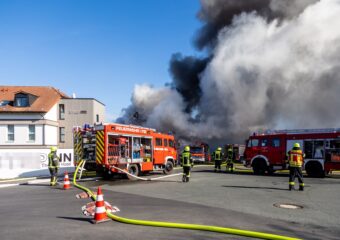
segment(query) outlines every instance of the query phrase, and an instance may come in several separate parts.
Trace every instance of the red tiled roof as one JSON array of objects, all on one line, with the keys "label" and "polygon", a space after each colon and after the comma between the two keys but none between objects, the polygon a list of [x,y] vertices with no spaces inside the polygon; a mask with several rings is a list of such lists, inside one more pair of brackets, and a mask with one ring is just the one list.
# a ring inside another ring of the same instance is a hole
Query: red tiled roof
[{"label": "red tiled roof", "polygon": [[0,102],[6,100],[14,102],[15,94],[20,93],[24,93],[33,95],[38,98],[33,102],[31,106],[25,107],[16,107],[9,105],[4,106],[0,106],[0,113],[3,112],[40,112],[45,113],[49,111],[60,99],[65,98],[70,98],[67,95],[55,88],[47,86],[0,86]]}]

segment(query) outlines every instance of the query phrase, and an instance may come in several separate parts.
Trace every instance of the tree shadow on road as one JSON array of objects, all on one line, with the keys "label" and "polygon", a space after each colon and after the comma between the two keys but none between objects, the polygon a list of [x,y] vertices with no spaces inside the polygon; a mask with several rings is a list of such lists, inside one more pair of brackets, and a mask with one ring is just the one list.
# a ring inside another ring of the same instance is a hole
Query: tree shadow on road
[{"label": "tree shadow on road", "polygon": [[222,187],[231,188],[236,188],[251,189],[264,189],[275,190],[286,191],[290,191],[286,188],[282,188],[270,187],[265,187],[249,186],[234,186],[236,185],[232,186],[222,185]]}]

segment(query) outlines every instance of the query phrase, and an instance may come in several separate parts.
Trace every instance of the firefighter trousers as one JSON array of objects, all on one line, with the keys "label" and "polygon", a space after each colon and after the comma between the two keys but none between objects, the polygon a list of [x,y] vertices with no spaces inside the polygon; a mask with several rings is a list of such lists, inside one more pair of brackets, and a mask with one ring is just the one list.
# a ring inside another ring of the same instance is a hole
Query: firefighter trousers
[{"label": "firefighter trousers", "polygon": [[292,190],[290,189],[294,188],[295,183],[295,179],[297,176],[299,183],[299,190],[303,190],[304,188],[303,176],[302,172],[302,168],[300,167],[289,167],[289,189]]},{"label": "firefighter trousers", "polygon": [[220,172],[221,168],[221,162],[223,161],[219,160],[215,160],[215,173],[218,169]]},{"label": "firefighter trousers", "polygon": [[189,166],[183,166],[183,176],[190,177],[190,175],[191,167]]},{"label": "firefighter trousers", "polygon": [[49,168],[50,173],[51,177],[50,182],[50,186],[55,186],[57,182],[57,180],[58,168]]},{"label": "firefighter trousers", "polygon": [[227,161],[226,168],[227,171],[233,172],[234,170],[234,165],[232,161]]},{"label": "firefighter trousers", "polygon": [[182,181],[185,182],[189,182],[190,176],[191,167],[189,166],[183,166],[183,176]]}]

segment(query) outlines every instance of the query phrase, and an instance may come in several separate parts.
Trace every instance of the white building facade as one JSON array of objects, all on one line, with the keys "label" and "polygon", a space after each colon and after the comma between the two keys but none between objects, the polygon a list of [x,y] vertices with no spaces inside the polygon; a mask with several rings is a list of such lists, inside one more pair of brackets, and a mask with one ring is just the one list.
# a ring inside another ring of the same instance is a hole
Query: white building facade
[{"label": "white building facade", "polygon": [[[48,162],[47,156],[52,146],[57,146],[60,159],[60,164],[62,168],[73,168],[73,155],[72,130],[73,126],[80,126],[86,123],[94,124],[93,119],[104,119],[105,107],[103,104],[94,99],[72,99],[62,93],[58,90],[51,87],[22,87],[0,86],[0,179],[18,177],[45,176],[49,174],[47,166]],[[76,118],[71,114],[67,114],[61,115],[61,111],[67,112],[69,108],[68,103],[71,103],[73,113],[82,112],[82,118]],[[87,101],[94,104],[80,104],[77,110],[77,100],[81,102]],[[97,108],[90,108],[95,105]],[[63,109],[59,109],[62,104]]]}]

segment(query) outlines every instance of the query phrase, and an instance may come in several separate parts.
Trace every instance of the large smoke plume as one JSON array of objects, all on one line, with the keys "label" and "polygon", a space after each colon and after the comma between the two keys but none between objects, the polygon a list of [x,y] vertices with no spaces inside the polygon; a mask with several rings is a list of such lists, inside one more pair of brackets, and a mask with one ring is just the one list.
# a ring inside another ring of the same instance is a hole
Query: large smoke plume
[{"label": "large smoke plume", "polygon": [[209,56],[205,58],[199,58],[174,54],[170,62],[170,72],[173,77],[173,82],[160,89],[153,88],[147,85],[136,85],[132,97],[132,104],[123,111],[123,115],[118,121],[126,123],[140,124],[164,131],[173,131],[180,138],[191,141],[198,140],[223,143],[242,142],[252,130],[274,128],[311,128],[338,127],[340,116],[340,29],[337,25],[340,21],[340,0],[286,0],[202,0],[198,17],[203,23],[195,38],[195,46],[199,49],[205,49]]}]

